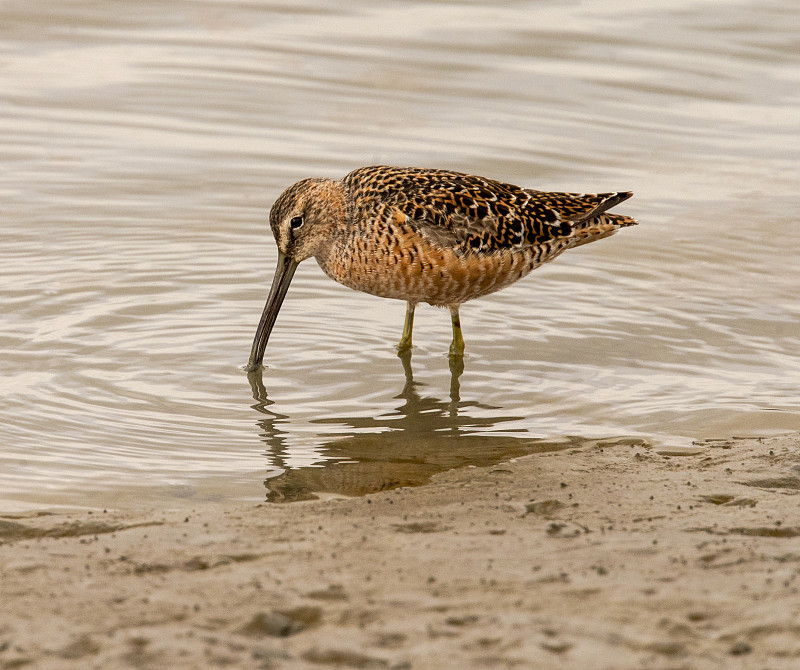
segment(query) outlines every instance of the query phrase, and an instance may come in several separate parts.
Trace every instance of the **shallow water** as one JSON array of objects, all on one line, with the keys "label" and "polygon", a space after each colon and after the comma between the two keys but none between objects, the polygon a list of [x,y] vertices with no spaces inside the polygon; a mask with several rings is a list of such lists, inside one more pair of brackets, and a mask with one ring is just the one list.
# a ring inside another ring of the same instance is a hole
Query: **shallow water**
[{"label": "shallow water", "polygon": [[[141,500],[173,496],[232,498],[297,497],[314,490],[356,492],[417,481],[440,469],[617,438],[617,443],[687,447],[696,438],[781,432],[800,428],[800,224],[800,44],[794,1],[673,0],[634,10],[625,2],[564,3],[350,3],[346,10],[325,2],[278,4],[225,1],[71,3],[9,1],[0,5],[0,303],[0,445],[0,498],[31,503],[113,504],[131,491]],[[400,335],[405,305],[353,292],[327,280],[312,260],[300,267],[271,339],[262,376],[242,372],[274,268],[275,248],[266,224],[270,204],[283,188],[303,176],[341,176],[355,167],[375,163],[442,167],[478,173],[536,188],[574,191],[633,190],[637,195],[618,209],[639,219],[642,225],[565,255],[502,293],[463,306],[462,319],[468,352],[461,375],[448,368],[449,317],[441,310],[418,308],[411,373],[391,348]]]}]

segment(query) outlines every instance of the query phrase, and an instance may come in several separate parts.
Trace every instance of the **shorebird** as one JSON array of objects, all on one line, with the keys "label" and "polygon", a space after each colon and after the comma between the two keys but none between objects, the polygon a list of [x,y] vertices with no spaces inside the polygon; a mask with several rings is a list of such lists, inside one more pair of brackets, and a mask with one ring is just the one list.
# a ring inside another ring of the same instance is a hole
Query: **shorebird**
[{"label": "shorebird", "polygon": [[633,218],[606,212],[633,195],[629,192],[585,194],[537,191],[470,174],[434,169],[373,166],[356,169],[341,180],[311,178],[298,181],[277,198],[270,212],[270,225],[279,251],[273,283],[253,342],[247,370],[254,371],[261,365],[267,343],[296,268],[304,260],[313,256],[326,275],[345,286],[381,297],[407,301],[405,323],[398,349],[402,352],[411,349],[414,311],[419,302],[449,308],[453,334],[450,356],[463,356],[464,345],[459,316],[460,304],[506,287],[571,248],[612,235],[620,228],[638,223]]}]

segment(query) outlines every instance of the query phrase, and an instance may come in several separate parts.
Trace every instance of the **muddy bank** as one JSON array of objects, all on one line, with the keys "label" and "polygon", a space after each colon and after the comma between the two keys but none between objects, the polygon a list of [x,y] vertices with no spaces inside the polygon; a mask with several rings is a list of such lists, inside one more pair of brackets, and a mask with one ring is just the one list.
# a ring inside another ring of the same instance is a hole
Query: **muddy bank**
[{"label": "muddy bank", "polygon": [[338,668],[795,668],[800,662],[800,505],[800,437],[710,440],[693,450],[657,451],[621,442],[533,455],[483,468],[469,468],[436,475],[430,484],[349,499],[335,498],[283,505],[174,503],[173,509],[84,510],[0,515],[0,668],[195,668],[199,667]]}]

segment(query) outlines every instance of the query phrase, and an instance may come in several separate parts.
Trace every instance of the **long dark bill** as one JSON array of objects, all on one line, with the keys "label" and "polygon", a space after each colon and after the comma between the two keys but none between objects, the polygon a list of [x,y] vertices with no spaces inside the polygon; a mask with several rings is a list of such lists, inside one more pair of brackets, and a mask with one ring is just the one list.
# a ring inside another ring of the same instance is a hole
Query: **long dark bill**
[{"label": "long dark bill", "polygon": [[249,360],[246,369],[249,372],[255,371],[261,366],[265,350],[279,311],[297,267],[298,263],[281,252],[279,252],[277,265],[271,288],[254,339]]}]

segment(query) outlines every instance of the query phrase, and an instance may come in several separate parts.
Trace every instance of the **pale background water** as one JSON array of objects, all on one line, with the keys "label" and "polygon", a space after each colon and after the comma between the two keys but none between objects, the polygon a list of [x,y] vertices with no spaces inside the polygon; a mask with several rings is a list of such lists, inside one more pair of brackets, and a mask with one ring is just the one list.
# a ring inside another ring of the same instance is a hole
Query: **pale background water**
[{"label": "pale background water", "polygon": [[[114,505],[133,494],[139,502],[172,496],[261,499],[266,481],[286,468],[312,479],[350,462],[349,479],[389,466],[388,483],[406,481],[389,467],[392,460],[437,469],[606,437],[680,448],[699,438],[800,430],[800,24],[795,0],[621,2],[350,2],[244,2],[219,0],[79,2],[5,0],[0,7],[0,497],[8,502]],[[261,388],[242,372],[277,257],[266,219],[272,201],[290,183],[306,176],[342,176],[355,167],[376,163],[452,168],[548,190],[634,190],[635,198],[617,209],[642,222],[611,239],[569,253],[509,289],[461,309],[468,354],[458,390],[447,367],[448,313],[422,305],[417,312],[412,387],[392,347],[400,335],[405,305],[349,291],[327,279],[312,260],[300,266],[267,351]]]}]

